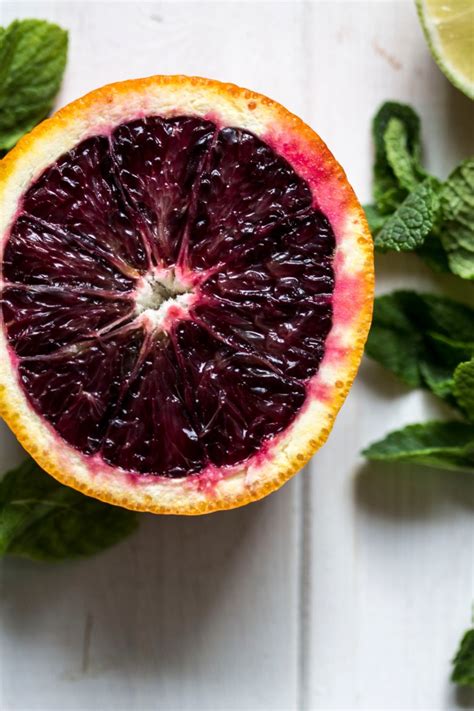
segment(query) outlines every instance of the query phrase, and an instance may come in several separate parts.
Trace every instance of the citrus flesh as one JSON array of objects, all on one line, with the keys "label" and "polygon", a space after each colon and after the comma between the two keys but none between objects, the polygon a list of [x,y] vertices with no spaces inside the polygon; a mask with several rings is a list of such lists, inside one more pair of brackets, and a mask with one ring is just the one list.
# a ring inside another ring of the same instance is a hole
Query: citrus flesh
[{"label": "citrus flesh", "polygon": [[132,508],[169,513],[200,513],[247,503],[278,487],[299,469],[325,439],[357,368],[370,320],[373,280],[371,242],[363,214],[340,168],[317,135],[278,104],[252,92],[206,80],[178,77],[158,77],[106,87],[71,105],[30,134],[0,165],[0,193],[2,253],[2,413],[28,450],[53,476],[93,496]]},{"label": "citrus flesh", "polygon": [[451,82],[474,100],[474,2],[470,0],[416,0],[420,16],[429,45],[435,59],[442,70]]}]

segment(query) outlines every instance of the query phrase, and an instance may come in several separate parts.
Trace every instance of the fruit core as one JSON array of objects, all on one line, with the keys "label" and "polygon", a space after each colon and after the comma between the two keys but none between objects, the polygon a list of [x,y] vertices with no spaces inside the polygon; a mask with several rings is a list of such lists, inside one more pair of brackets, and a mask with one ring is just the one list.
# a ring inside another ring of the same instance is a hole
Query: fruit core
[{"label": "fruit core", "polygon": [[171,328],[176,320],[187,317],[194,294],[190,286],[186,287],[176,276],[173,270],[154,270],[139,279],[135,291],[135,309],[137,314],[141,315],[140,323],[147,329],[153,329],[160,328],[164,330]]},{"label": "fruit core", "polygon": [[309,186],[284,157],[251,132],[237,127],[218,127],[214,122],[193,116],[150,116],[118,125],[110,134],[89,136],[54,162],[32,183],[23,196],[4,246],[1,300],[4,326],[21,387],[33,408],[58,435],[81,454],[127,472],[176,478],[199,474],[210,468],[234,468],[258,453],[293,422],[310,393],[309,382],[318,370],[332,324],[334,233],[328,220],[315,204]]}]

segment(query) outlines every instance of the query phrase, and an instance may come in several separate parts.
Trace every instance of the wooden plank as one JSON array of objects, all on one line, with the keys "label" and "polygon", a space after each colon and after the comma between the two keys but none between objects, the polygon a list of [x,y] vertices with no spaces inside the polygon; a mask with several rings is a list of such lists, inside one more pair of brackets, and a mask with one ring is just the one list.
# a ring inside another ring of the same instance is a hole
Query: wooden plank
[{"label": "wooden plank", "polygon": [[[457,693],[449,681],[450,661],[464,627],[469,624],[472,589],[474,537],[472,515],[474,480],[468,476],[419,468],[366,465],[359,456],[361,448],[393,428],[434,416],[449,417],[448,408],[440,408],[429,395],[409,392],[376,365],[366,361],[327,445],[314,459],[309,475],[308,520],[311,556],[303,649],[309,660],[302,690],[303,707],[312,709],[442,709],[472,706],[472,696]],[[421,114],[428,167],[443,178],[460,159],[472,153],[473,106],[444,79],[429,55],[411,2],[363,2],[357,3],[313,3],[308,10],[308,36],[319,40],[308,43],[312,91],[311,122],[328,141],[362,199],[369,199],[371,142],[369,128],[372,113],[388,98],[412,103]],[[466,286],[452,278],[439,279],[419,264],[414,256],[400,257],[389,255],[377,260],[378,291],[386,291],[395,287],[440,288],[466,296]]]},{"label": "wooden plank", "polygon": [[241,510],[195,519],[146,517],[137,537],[94,559],[50,567],[13,560],[2,566],[1,709],[175,709],[286,709],[295,707],[296,687],[295,623],[297,606],[294,563],[295,539],[292,527],[295,488],[291,486],[267,500]]}]

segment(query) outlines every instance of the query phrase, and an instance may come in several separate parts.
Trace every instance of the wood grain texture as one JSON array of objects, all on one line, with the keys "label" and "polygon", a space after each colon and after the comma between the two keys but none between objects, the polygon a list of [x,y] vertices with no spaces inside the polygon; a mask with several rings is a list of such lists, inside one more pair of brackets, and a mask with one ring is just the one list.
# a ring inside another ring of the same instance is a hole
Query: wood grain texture
[{"label": "wood grain texture", "polygon": [[[408,392],[375,365],[366,361],[329,440],[304,474],[264,501],[241,510],[195,519],[145,517],[138,535],[109,552],[84,562],[50,566],[7,560],[1,566],[0,703],[1,711],[97,710],[318,709],[453,709],[474,707],[472,695],[456,692],[449,682],[449,661],[469,616],[474,572],[473,478],[426,469],[366,466],[358,455],[360,448],[389,429],[440,412],[429,396]],[[106,82],[156,73],[201,74],[247,86],[279,100],[314,126],[343,165],[362,201],[370,195],[371,142],[369,124],[377,105],[387,98],[410,101],[423,117],[427,166],[441,177],[472,150],[472,104],[448,84],[428,54],[411,0],[396,2],[162,2],[0,2],[0,24],[25,16],[48,17],[70,29],[70,59],[60,105]],[[377,261],[378,289],[384,291],[402,284],[428,288],[441,284],[448,292],[462,296],[466,288],[453,279],[438,280],[413,257],[396,258],[391,255]],[[22,452],[4,426],[0,431],[0,463],[3,468],[18,461]]]},{"label": "wood grain texture", "polygon": [[[311,465],[307,520],[311,521],[310,560],[306,654],[311,661],[302,695],[307,709],[446,709],[473,703],[473,696],[458,695],[449,682],[450,660],[463,627],[468,624],[472,594],[474,539],[474,478],[422,468],[365,464],[358,454],[362,446],[400,425],[450,413],[427,394],[408,391],[377,365],[364,361],[359,376],[329,441]],[[346,3],[342,14],[338,2],[322,7],[317,3],[307,6],[307,34],[314,36],[324,17],[324,27],[331,27],[330,38],[324,32],[319,43],[313,43],[308,61],[311,84],[319,89],[312,94],[311,117],[345,168],[361,199],[370,197],[370,135],[367,129],[375,108],[389,97],[411,103],[422,116],[426,166],[440,177],[445,177],[460,159],[474,152],[473,106],[442,77],[426,48],[413,3]],[[452,277],[439,279],[412,256],[390,254],[376,260],[377,291],[381,292],[402,286],[420,289],[443,288],[452,295],[467,298],[466,284]],[[335,85],[344,98],[346,111],[324,111],[336,96]],[[326,79],[325,58],[335,53],[329,83]]]}]

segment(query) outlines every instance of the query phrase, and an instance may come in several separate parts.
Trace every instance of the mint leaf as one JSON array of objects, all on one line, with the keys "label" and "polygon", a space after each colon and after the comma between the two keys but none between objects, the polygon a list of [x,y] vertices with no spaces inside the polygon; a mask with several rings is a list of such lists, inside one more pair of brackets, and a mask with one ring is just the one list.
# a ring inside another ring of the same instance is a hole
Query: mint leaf
[{"label": "mint leaf", "polygon": [[451,367],[443,363],[436,362],[432,360],[431,361],[420,359],[419,368],[422,379],[422,385],[425,385],[438,397],[452,402],[452,396],[454,384],[453,371]]},{"label": "mint leaf", "polygon": [[406,185],[412,185],[411,178],[423,175],[420,163],[421,150],[420,139],[420,121],[413,109],[407,105],[394,102],[386,102],[380,108],[374,118],[372,128],[375,147],[375,157],[373,177],[373,189],[375,204],[380,213],[386,215],[392,213],[405,198],[411,188],[407,189]]},{"label": "mint leaf", "polygon": [[405,199],[392,216],[389,217],[374,240],[375,247],[380,250],[411,251],[421,246],[434,227],[439,209],[438,182],[433,178],[426,178],[424,182],[420,183]]},{"label": "mint leaf", "polygon": [[31,458],[15,469],[8,472],[0,482],[0,555],[9,554],[50,561],[88,556],[114,544],[135,530],[137,523],[136,514],[98,501],[60,484],[41,469]]},{"label": "mint leaf", "polygon": [[68,38],[66,32],[58,26],[42,20],[28,19],[14,21],[6,28],[1,28],[0,37],[0,150],[8,150],[14,146],[21,136],[29,131],[49,113],[60,86],[66,62]]},{"label": "mint leaf", "polygon": [[375,116],[372,129],[375,146],[375,157],[373,179],[374,204],[366,206],[366,214],[377,250],[414,251],[433,269],[440,272],[450,271],[461,278],[474,280],[474,158],[470,158],[459,165],[443,185],[427,174],[421,166],[420,123],[419,117],[410,106],[393,102],[385,102]]},{"label": "mint leaf", "polygon": [[470,628],[465,634],[462,639],[458,650],[453,660],[453,669],[451,678],[453,682],[462,685],[474,687],[474,628]]},{"label": "mint leaf", "polygon": [[441,273],[449,273],[451,270],[445,250],[438,235],[433,232],[433,233],[427,235],[422,245],[417,248],[416,252],[421,259],[434,271]]},{"label": "mint leaf", "polygon": [[444,342],[447,338],[451,346],[472,348],[474,341],[474,309],[467,305],[440,295],[424,293],[419,295],[419,309],[417,315],[420,325],[424,323],[429,330],[444,337]]},{"label": "mint leaf", "polygon": [[474,279],[474,157],[466,160],[456,168],[442,187],[440,192],[441,214],[441,220],[438,230],[441,241],[446,252],[450,268],[453,273],[465,279]]},{"label": "mint leaf", "polygon": [[474,343],[465,343],[453,340],[440,334],[430,332],[426,337],[426,345],[428,352],[424,359],[420,359],[420,372],[424,381],[423,385],[428,387],[435,395],[443,399],[464,412],[454,393],[454,374],[456,367],[474,354]]},{"label": "mint leaf", "polygon": [[425,177],[425,173],[421,170],[420,161],[419,139],[417,141],[415,149],[410,151],[408,144],[408,132],[406,123],[396,116],[389,119],[383,136],[387,161],[392,169],[397,179],[400,186],[408,191],[413,191],[421,180]]},{"label": "mint leaf", "polygon": [[474,422],[474,357],[470,360],[459,364],[454,372],[453,381],[453,393],[459,405],[469,419]]},{"label": "mint leaf", "polygon": [[363,453],[370,460],[397,462],[407,462],[445,469],[474,472],[474,425],[456,421],[433,421],[420,424],[414,424],[390,433],[384,439],[370,445]]},{"label": "mint leaf", "polygon": [[375,236],[383,226],[387,219],[387,216],[380,213],[375,205],[369,205],[364,205],[364,209],[369,228],[373,236]]},{"label": "mint leaf", "polygon": [[421,294],[411,291],[396,291],[375,299],[373,321],[366,346],[366,354],[391,371],[409,386],[429,388],[438,396],[455,405],[456,401],[452,394],[454,368],[474,355],[474,309],[447,298],[430,294]]},{"label": "mint leaf", "polygon": [[380,296],[375,299],[372,325],[366,345],[366,354],[398,376],[408,385],[412,387],[420,387],[423,382],[419,367],[419,362],[423,352],[423,339],[411,317],[413,303],[418,301],[418,296],[414,292],[400,291],[388,295]]}]

